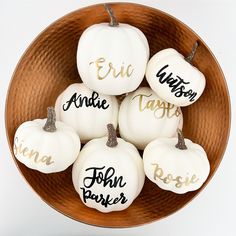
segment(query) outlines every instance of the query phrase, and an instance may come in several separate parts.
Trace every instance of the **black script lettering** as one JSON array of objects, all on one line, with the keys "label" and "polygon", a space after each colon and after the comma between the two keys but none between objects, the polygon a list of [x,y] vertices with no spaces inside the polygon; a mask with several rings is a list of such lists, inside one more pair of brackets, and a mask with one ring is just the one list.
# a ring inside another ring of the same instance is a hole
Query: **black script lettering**
[{"label": "black script lettering", "polygon": [[83,183],[86,188],[91,188],[95,183],[100,184],[102,184],[103,187],[109,186],[111,188],[116,188],[117,186],[121,188],[125,186],[126,184],[127,183],[123,181],[123,176],[118,177],[113,175],[115,175],[115,169],[112,167],[107,168],[107,169],[104,174],[103,172],[101,171],[105,169],[105,166],[102,167],[92,167],[88,168],[84,171],[87,171],[85,172],[92,171],[92,175],[84,178]]},{"label": "black script lettering", "polygon": [[174,77],[172,72],[167,75],[167,72],[165,71],[169,66],[168,64],[164,66],[157,72],[156,77],[158,78],[160,83],[162,84],[167,83],[170,89],[171,87],[171,91],[176,97],[180,97],[185,96],[183,97],[188,97],[191,102],[195,100],[194,98],[197,96],[197,92],[195,92],[191,89],[190,89],[186,91],[186,87],[184,85],[191,83],[185,81],[180,77],[177,75],[175,76]]},{"label": "black script lettering", "polygon": [[100,203],[103,206],[107,208],[108,206],[116,204],[120,202],[121,204],[125,204],[128,200],[124,195],[124,193],[120,193],[119,197],[113,198],[108,194],[105,198],[102,193],[98,195],[93,193],[92,192],[90,189],[86,189],[83,187],[79,188],[82,190],[83,194],[83,201],[86,203],[88,199],[95,201],[96,203]]},{"label": "black script lettering", "polygon": [[[159,82],[162,84],[165,83],[167,78],[165,80],[166,72],[163,72],[165,69],[169,67],[169,65],[165,65],[164,67],[160,69],[156,75],[157,78],[159,78]],[[171,74],[172,76],[172,73]]]},{"label": "black script lettering", "polygon": [[91,96],[90,98],[89,98],[85,96],[83,98],[81,94],[77,95],[77,93],[74,93],[70,99],[64,104],[63,105],[63,110],[66,111],[67,111],[73,103],[76,108],[79,108],[83,106],[89,107],[93,107],[96,108],[101,109],[101,108],[105,110],[106,109],[110,106],[109,105],[105,99],[101,100],[100,101],[99,95],[98,93],[94,91]]}]

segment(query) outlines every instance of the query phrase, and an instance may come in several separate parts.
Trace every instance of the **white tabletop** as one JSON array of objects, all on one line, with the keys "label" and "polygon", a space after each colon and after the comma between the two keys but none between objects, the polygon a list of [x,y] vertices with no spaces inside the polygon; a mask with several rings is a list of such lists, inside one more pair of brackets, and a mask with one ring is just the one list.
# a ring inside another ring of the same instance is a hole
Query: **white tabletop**
[{"label": "white tabletop", "polygon": [[236,2],[232,0],[186,0],[130,1],[152,6],[167,12],[181,20],[193,29],[206,43],[211,49],[220,63],[226,77],[231,96],[232,108],[232,126],[230,140],[222,162],[217,172],[209,184],[200,195],[184,208],[169,217],[157,222],[140,227],[128,229],[107,229],[90,226],[74,221],[62,215],[48,206],[34,193],[18,171],[11,157],[5,136],[4,115],[5,98],[9,82],[14,69],[22,54],[33,39],[47,26],[57,19],[69,12],[87,5],[102,2],[98,0],[49,0],[32,1],[28,0],[0,0],[0,109],[1,115],[0,130],[0,236],[40,236],[48,235],[52,236],[99,235],[119,235],[140,236],[145,234],[150,236],[159,235],[191,236],[208,235],[236,235],[235,225],[236,199],[236,159],[235,154],[236,124],[234,119],[236,102],[235,90],[236,84],[236,25]]}]

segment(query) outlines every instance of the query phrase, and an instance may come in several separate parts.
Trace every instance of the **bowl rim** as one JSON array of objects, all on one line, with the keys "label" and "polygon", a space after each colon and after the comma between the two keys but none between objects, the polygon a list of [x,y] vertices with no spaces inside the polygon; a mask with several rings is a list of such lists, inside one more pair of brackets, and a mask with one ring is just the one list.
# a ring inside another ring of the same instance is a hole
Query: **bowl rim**
[{"label": "bowl rim", "polygon": [[230,95],[227,83],[222,69],[216,57],[213,53],[209,47],[201,37],[191,28],[186,24],[180,20],[176,17],[164,11],[154,7],[147,5],[139,3],[125,2],[107,2],[110,6],[115,5],[131,5],[135,6],[144,7],[151,10],[156,11],[172,19],[177,22],[188,30],[191,31],[206,48],[213,58],[218,68],[220,73],[223,80],[222,81],[224,84],[227,96],[229,111],[228,126],[227,135],[225,141],[225,145],[222,151],[221,157],[210,177],[208,177],[204,184],[194,196],[188,201],[180,207],[164,216],[163,216],[158,219],[153,219],[147,222],[143,223],[121,226],[109,226],[99,225],[76,219],[72,216],[58,209],[54,206],[48,202],[34,189],[21,171],[13,152],[8,131],[7,119],[8,119],[7,113],[9,100],[9,96],[10,92],[16,73],[21,65],[23,59],[28,52],[34,44],[36,44],[41,37],[46,32],[53,26],[64,19],[68,17],[77,13],[78,15],[81,10],[85,10],[91,7],[97,7],[105,4],[103,3],[92,4],[82,7],[81,7],[66,14],[61,16],[57,19],[48,25],[41,31],[36,35],[29,45],[25,48],[23,53],[20,57],[16,65],[13,73],[9,82],[7,92],[6,94],[4,115],[5,119],[5,129],[7,140],[8,145],[11,153],[11,158],[13,159],[16,166],[19,172],[26,182],[37,196],[44,202],[53,209],[65,216],[77,222],[96,227],[105,228],[130,228],[139,227],[153,223],[155,223],[172,215],[183,209],[187,205],[195,199],[209,183],[215,174],[220,165],[225,154],[227,148],[231,130],[231,116],[232,116]]}]

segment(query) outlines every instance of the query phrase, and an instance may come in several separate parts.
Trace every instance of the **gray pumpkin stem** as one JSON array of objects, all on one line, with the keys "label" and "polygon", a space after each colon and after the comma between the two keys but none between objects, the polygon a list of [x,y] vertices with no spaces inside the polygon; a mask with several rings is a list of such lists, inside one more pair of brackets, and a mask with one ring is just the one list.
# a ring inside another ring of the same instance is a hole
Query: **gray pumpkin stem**
[{"label": "gray pumpkin stem", "polygon": [[118,21],[117,21],[112,9],[111,8],[109,5],[110,4],[104,4],[104,6],[110,17],[110,21],[109,26],[114,27],[115,27],[119,25]]},{"label": "gray pumpkin stem", "polygon": [[113,125],[114,124],[109,124],[107,125],[108,135],[108,140],[106,144],[108,147],[116,147],[118,145],[116,131]]},{"label": "gray pumpkin stem", "polygon": [[193,46],[192,49],[191,53],[186,57],[185,56],[185,60],[189,63],[192,64],[192,61],[196,53],[197,49],[199,45],[198,41],[196,41]]},{"label": "gray pumpkin stem", "polygon": [[183,134],[181,130],[179,129],[177,129],[178,135],[178,143],[174,146],[177,148],[181,150],[186,150],[187,148],[186,144],[185,143]]},{"label": "gray pumpkin stem", "polygon": [[56,123],[56,115],[54,107],[48,107],[47,110],[47,119],[45,124],[43,128],[45,131],[50,132],[55,132],[56,130],[55,121]]}]

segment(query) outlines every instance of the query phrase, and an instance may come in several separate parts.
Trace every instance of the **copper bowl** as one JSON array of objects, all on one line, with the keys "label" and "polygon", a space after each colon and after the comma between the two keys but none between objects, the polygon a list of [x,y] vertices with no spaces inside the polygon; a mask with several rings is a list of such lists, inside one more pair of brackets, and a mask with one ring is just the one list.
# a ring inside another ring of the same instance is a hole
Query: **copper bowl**
[{"label": "copper bowl", "polygon": [[[78,221],[93,225],[105,227],[128,227],[140,225],[158,220],[175,212],[191,201],[207,184],[221,162],[227,143],[230,127],[230,101],[225,78],[214,56],[206,45],[190,28],[171,16],[158,10],[146,6],[128,3],[115,3],[111,5],[119,21],[136,26],[144,32],[150,44],[151,55],[164,48],[173,47],[185,55],[190,51],[194,42],[198,40],[200,44],[193,62],[205,75],[207,80],[206,88],[200,99],[192,105],[183,109],[184,117],[184,132],[185,136],[202,145],[207,152],[211,167],[210,175],[202,188],[196,191],[181,195],[162,190],[146,179],[144,188],[139,196],[129,208],[123,211],[104,214],[83,205],[72,184],[71,167],[60,173],[46,175],[30,169],[20,163],[13,157],[20,171],[35,192],[49,205],[58,211]],[[70,84],[79,81],[79,77],[76,65],[76,58],[77,44],[81,34],[90,25],[102,22],[108,22],[109,18],[102,4],[99,4],[80,9],[65,16],[58,20],[41,33],[29,47],[21,59],[12,78],[9,88],[6,104],[6,130],[10,148],[12,153],[13,139],[16,129],[23,121],[46,117],[46,108],[53,105],[58,95]]]}]

